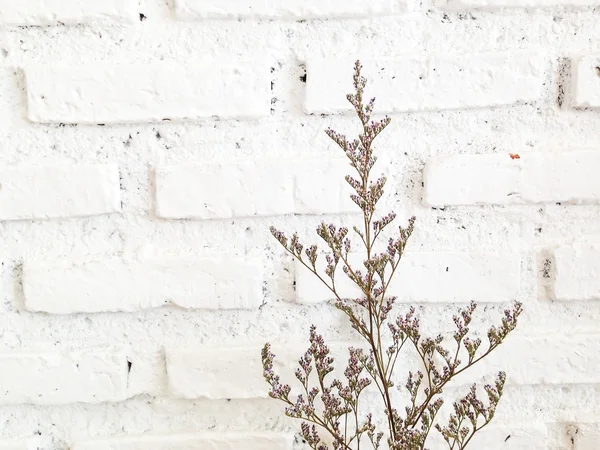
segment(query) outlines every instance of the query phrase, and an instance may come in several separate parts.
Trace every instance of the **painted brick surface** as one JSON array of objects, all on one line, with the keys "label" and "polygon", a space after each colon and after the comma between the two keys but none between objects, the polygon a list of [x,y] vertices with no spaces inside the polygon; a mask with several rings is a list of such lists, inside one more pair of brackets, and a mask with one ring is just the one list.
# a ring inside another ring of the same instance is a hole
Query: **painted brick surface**
[{"label": "painted brick surface", "polygon": [[598,0],[437,0],[437,6],[444,9],[451,10],[467,10],[472,9],[493,11],[505,8],[539,8],[562,7],[569,7],[576,8],[580,7],[599,6]]},{"label": "painted brick surface", "polygon": [[[594,356],[599,352],[600,342],[598,334],[582,334],[571,333],[560,336],[512,337],[507,339],[499,348],[486,359],[469,369],[470,380],[477,381],[484,379],[489,380],[501,369],[507,372],[507,385],[562,385],[593,384],[598,383],[600,364],[600,360]],[[465,384],[465,380],[457,378],[450,383],[455,384]],[[483,347],[488,339],[483,337]]]},{"label": "painted brick surface", "polygon": [[178,18],[186,20],[195,19],[220,18],[275,18],[292,19],[366,17],[377,15],[390,14],[407,11],[409,0],[376,0],[366,3],[359,0],[332,0],[325,2],[313,0],[291,0],[284,2],[275,2],[271,3],[258,0],[245,1],[241,3],[235,0],[227,0],[216,3],[209,0],[175,0],[175,13]]},{"label": "painted brick surface", "polygon": [[596,55],[583,57],[572,61],[572,87],[573,95],[572,106],[582,108],[600,108],[600,55]]},{"label": "painted brick surface", "polygon": [[429,161],[424,172],[424,190],[423,201],[425,205],[436,207],[459,205],[487,205],[532,204],[556,202],[581,203],[598,203],[600,199],[600,181],[596,181],[592,173],[600,163],[600,150],[548,153],[498,154],[484,155],[454,155]]},{"label": "painted brick surface", "polygon": [[[405,254],[388,289],[389,296],[398,296],[398,302],[417,303],[434,303],[467,302],[474,300],[481,302],[500,302],[514,300],[519,296],[520,276],[520,257],[516,254],[429,252],[414,252]],[[296,288],[296,302],[309,304],[333,300],[331,291],[307,269],[301,263],[295,262]],[[343,297],[353,298],[361,295],[361,290],[343,273],[341,265],[336,274],[336,287]],[[354,270],[364,270],[362,255],[352,258],[350,263]],[[324,273],[325,261],[323,257],[318,261],[320,274]]]},{"label": "painted brick surface", "polygon": [[[67,263],[25,264],[24,277],[25,307],[31,311],[65,314],[82,312],[137,311],[168,305],[175,305],[182,308],[203,309],[251,309],[260,306],[263,299],[261,275],[258,263],[230,258],[216,258],[200,260],[169,260],[134,262],[125,262],[117,260],[97,261],[71,265]],[[235,272],[235,283],[231,278]]]},{"label": "painted brick surface", "polygon": [[7,441],[0,441],[0,449],[3,450],[28,450],[28,445],[26,441],[22,441],[11,440]]},{"label": "painted brick surface", "polygon": [[151,65],[111,65],[107,64],[76,67],[63,66],[30,66],[25,69],[29,119],[34,122],[51,123],[85,123],[89,124],[147,122],[207,119],[216,116],[223,118],[255,118],[269,114],[270,104],[268,66],[259,63],[223,64],[218,62],[202,65],[186,66],[170,63],[158,63]]},{"label": "painted brick surface", "polygon": [[[474,437],[470,444],[475,448],[484,448],[487,450],[526,450],[547,448],[548,442],[548,430],[544,423],[534,423],[532,424],[515,424],[511,426],[499,427],[489,425]],[[439,433],[432,433],[428,443],[432,449],[444,449],[447,445]]]},{"label": "painted brick surface", "polygon": [[[268,387],[262,375],[262,366],[260,358],[261,345],[236,348],[193,350],[168,349],[166,354],[169,385],[169,390],[174,396],[188,399],[199,398],[219,399],[230,398],[268,398]],[[293,360],[288,359],[284,356],[282,367],[292,374],[295,367]]]},{"label": "painted brick surface", "polygon": [[90,216],[118,212],[120,211],[119,169],[115,164],[41,165],[26,164],[26,165],[6,166],[0,169],[0,220],[46,219]]},{"label": "painted brick surface", "polygon": [[[189,399],[251,399],[268,398],[268,386],[263,377],[263,369],[260,356],[263,344],[234,347],[206,348],[166,348],[166,355],[169,391],[174,397]],[[283,377],[291,379],[299,365],[298,360],[307,350],[308,344],[297,342],[272,342],[272,351],[275,355],[274,370]],[[332,381],[335,377],[342,379],[348,356],[347,346],[339,342],[329,342],[330,356],[345,363],[338,366],[330,376]],[[350,342],[349,346],[365,348],[361,342]],[[301,386],[295,386],[292,392],[300,393]],[[415,359],[406,359],[414,363]]]},{"label": "painted brick surface", "polygon": [[65,353],[53,352],[37,353],[33,352],[25,353],[3,353],[0,357],[0,365],[3,369],[0,375],[0,404],[66,404],[78,402],[93,403],[120,401],[126,399],[127,373],[127,360],[122,352],[114,350],[88,350]]},{"label": "painted brick surface", "polygon": [[[295,450],[301,444],[279,434],[298,431],[283,415],[283,405],[269,400],[259,358],[263,342],[273,342],[283,380],[299,391],[292,372],[306,347],[311,323],[324,335],[338,362],[333,375],[344,380],[345,350],[357,338],[320,284],[294,263],[268,232],[271,225],[326,250],[314,231],[321,222],[352,226],[362,224],[343,177],[352,171],[341,150],[323,133],[329,126],[353,139],[363,130],[345,97],[352,89],[352,67],[359,58],[368,81],[364,98],[377,97],[375,120],[389,113],[392,123],[375,143],[378,160],[371,174],[388,176],[379,216],[393,210],[401,217],[417,216],[416,228],[390,293],[398,296],[396,314],[415,304],[425,336],[451,335],[453,314],[472,300],[480,302],[472,330],[497,322],[508,302],[518,298],[526,308],[518,330],[492,358],[466,373],[446,392],[445,413],[473,381],[484,382],[500,368],[508,372],[508,386],[493,423],[473,442],[473,450],[595,450],[598,439],[599,395],[600,251],[599,152],[600,92],[598,0],[269,0],[103,0],[0,0],[0,386],[1,448],[26,450],[113,449]],[[407,371],[422,369],[418,356],[407,348],[395,381],[402,389]],[[342,275],[336,282],[341,291],[353,296],[352,285]],[[375,401],[379,394],[374,386],[364,403]],[[431,437],[430,450],[448,449]]]},{"label": "painted brick surface", "polygon": [[292,446],[292,437],[273,433],[209,433],[199,434],[121,438],[92,441],[78,442],[73,446],[73,450],[134,450],[142,448],[150,450],[187,450],[199,448],[208,448],[212,450],[230,450],[238,448],[244,448],[250,450],[290,450]]},{"label": "painted brick surface", "polygon": [[600,245],[596,244],[576,243],[576,244],[565,246],[561,246],[554,251],[554,299],[563,301],[574,300],[595,300],[600,298]]},{"label": "painted brick surface", "polygon": [[136,3],[131,0],[104,0],[100,2],[87,0],[32,0],[26,1],[0,0],[0,25],[20,26],[37,25],[82,24],[94,23],[103,21],[130,22],[137,20]]},{"label": "painted brick surface", "polygon": [[[547,64],[541,56],[522,53],[509,54],[496,54],[449,56],[421,56],[399,59],[363,60],[363,64],[380,69],[370,82],[370,90],[378,93],[376,111],[389,113],[400,112],[463,109],[508,105],[539,100]],[[330,58],[320,59],[308,59],[307,64],[307,81],[305,109],[309,113],[327,113],[347,111],[352,108],[345,96],[352,86],[348,79],[347,68],[352,66],[352,60],[342,61]]]},{"label": "painted brick surface", "polygon": [[567,427],[566,433],[568,437],[565,441],[566,445],[571,445],[574,450],[592,450],[596,448],[600,437],[600,424],[596,423],[582,423],[584,424],[571,425]]},{"label": "painted brick surface", "polygon": [[203,164],[160,167],[156,171],[156,195],[157,215],[162,218],[177,219],[214,219],[261,216],[273,216],[291,214],[306,214],[349,213],[357,211],[356,205],[349,199],[350,189],[343,177],[350,167],[343,159],[323,162],[310,159],[306,161],[248,161],[233,163],[209,163]]}]

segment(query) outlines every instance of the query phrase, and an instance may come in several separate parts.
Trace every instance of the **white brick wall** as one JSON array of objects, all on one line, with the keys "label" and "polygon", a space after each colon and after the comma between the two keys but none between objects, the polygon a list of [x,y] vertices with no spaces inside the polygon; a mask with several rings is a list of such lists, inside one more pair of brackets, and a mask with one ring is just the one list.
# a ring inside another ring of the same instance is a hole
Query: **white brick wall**
[{"label": "white brick wall", "polygon": [[572,68],[573,74],[573,106],[584,108],[600,108],[600,55],[581,57],[580,59],[574,59]]},{"label": "white brick wall", "polygon": [[585,424],[571,425],[567,428],[568,439],[564,442],[567,445],[571,444],[572,448],[576,450],[592,450],[597,447],[598,440],[600,439],[600,423],[583,423]]},{"label": "white brick wall", "polygon": [[[406,253],[388,290],[389,296],[397,296],[400,302],[422,303],[441,302],[469,302],[473,300],[480,302],[505,302],[518,298],[520,283],[520,256],[515,254],[430,252]],[[296,301],[309,304],[323,301],[332,300],[332,292],[301,263],[295,262],[296,278]],[[342,296],[352,298],[360,295],[360,289],[342,271],[341,266],[336,274],[336,287]],[[362,255],[358,254],[350,263],[354,270],[364,270]],[[318,262],[320,273],[324,274],[325,260],[322,256]]]},{"label": "white brick wall", "polygon": [[[596,356],[600,348],[600,334],[581,334],[570,333],[562,336],[543,336],[513,337],[508,339],[503,347],[483,361],[470,369],[469,381],[466,375],[455,380],[456,384],[472,384],[472,380],[489,380],[492,375],[503,369],[507,372],[507,385],[555,385],[594,384],[599,382],[600,376],[600,360]],[[482,337],[484,344],[488,338]]]},{"label": "white brick wall", "polygon": [[544,8],[565,6],[568,7],[579,7],[596,6],[599,4],[597,0],[436,0],[438,7],[449,10],[468,10],[472,9],[485,10],[496,10],[504,8]]},{"label": "white brick wall", "polygon": [[[39,264],[25,264],[23,274],[23,285],[25,296],[25,306],[28,310],[62,314],[83,312],[136,311],[172,304],[183,308],[214,309],[250,309],[259,307],[262,302],[261,274],[258,263],[231,258],[207,258],[203,260],[192,260],[188,259],[133,262],[124,262],[119,260],[93,261],[75,265],[61,264],[56,261]],[[233,282],[232,273],[244,274]]]},{"label": "white brick wall", "polygon": [[3,370],[0,374],[1,400],[3,404],[67,404],[77,402],[94,403],[125,400],[126,396],[127,376],[127,362],[124,352],[117,350],[99,350],[92,349],[84,351],[58,352],[21,352],[0,354],[0,363]]},{"label": "white brick wall", "polygon": [[100,21],[117,21],[132,22],[137,19],[136,6],[134,0],[104,0],[100,2],[85,0],[33,0],[22,2],[11,0],[0,0],[0,25],[19,26],[35,25],[80,24],[94,23]]},{"label": "white brick wall", "polygon": [[[209,449],[290,450],[304,448],[279,404],[268,400],[259,362],[264,341],[273,343],[285,381],[290,381],[313,322],[325,334],[339,362],[356,337],[332,306],[330,294],[304,268],[288,259],[269,233],[270,224],[322,244],[313,232],[320,221],[353,224],[360,220],[343,176],[352,171],[339,149],[323,133],[328,126],[354,137],[360,127],[347,102],[354,60],[360,57],[368,83],[366,96],[377,96],[377,112],[391,114],[392,124],[375,143],[380,157],[372,173],[389,177],[383,202],[402,218],[417,215],[416,229],[390,292],[398,297],[399,311],[416,304],[426,334],[451,333],[455,309],[474,299],[481,303],[473,329],[497,319],[507,302],[518,298],[526,307],[519,329],[494,356],[463,376],[446,392],[450,396],[504,368],[508,373],[507,392],[493,425],[473,443],[472,450],[596,450],[599,435],[600,311],[600,58],[599,0],[289,0],[285,1],[183,0],[0,0],[0,416],[2,424],[0,450]],[[420,364],[409,352],[398,375],[402,385],[405,371]],[[338,287],[351,296],[357,291],[340,271]],[[431,450],[447,448],[432,437]]]},{"label": "white brick wall", "polygon": [[426,205],[439,207],[457,205],[503,205],[510,204],[562,202],[577,203],[600,203],[600,182],[593,174],[595,168],[600,167],[600,151],[572,151],[556,153],[539,153],[476,155],[455,155],[432,160],[427,165],[424,172],[424,182],[425,186],[423,200]]},{"label": "white brick wall", "polygon": [[[263,371],[260,356],[263,345],[247,345],[242,347],[198,348],[191,349],[166,348],[166,359],[168,379],[168,391],[173,397],[191,399],[251,399],[268,398],[268,390],[264,389]],[[272,351],[276,355],[274,367],[281,376],[291,380],[298,366],[298,360],[306,351],[309,345],[297,343],[285,345],[275,342],[272,347]],[[336,341],[329,344],[330,356],[339,361],[348,362],[348,347]],[[342,380],[344,368],[340,366],[330,375]],[[360,341],[355,341],[348,344],[356,347],[364,347]],[[299,392],[300,386],[294,386],[294,392]]]},{"label": "white brick wall", "polygon": [[120,212],[119,170],[117,166],[112,164],[102,165],[79,164],[75,165],[29,165],[6,166],[0,170],[0,220],[9,220],[60,218],[89,216]]},{"label": "white brick wall", "polygon": [[[548,445],[547,430],[542,422],[537,424],[528,424],[524,426],[520,424],[509,425],[502,428],[489,425],[473,438],[470,444],[475,448],[484,448],[487,450],[503,450],[509,448],[512,450],[528,450],[542,448],[546,445]],[[433,448],[443,449],[447,445],[441,436],[435,435],[432,440]]]},{"label": "white brick wall", "polygon": [[[427,55],[403,59],[363,60],[363,65],[384,69],[372,78],[372,90],[378,94],[377,112],[390,112],[423,111],[501,106],[538,100],[548,65],[542,55],[518,53],[506,54],[458,55],[454,56],[438,55]],[[345,111],[352,108],[344,96],[348,92],[347,67],[352,67],[352,60],[324,59],[311,59],[307,61],[307,84],[305,106],[307,113],[323,113]]]},{"label": "white brick wall", "polygon": [[234,0],[227,0],[216,3],[210,0],[174,0],[176,17],[185,20],[216,18],[294,18],[298,19],[325,18],[367,17],[375,15],[393,14],[406,11],[409,0],[376,0],[366,3],[360,0],[330,0],[326,2],[311,0],[291,0],[284,2],[267,3],[261,0],[253,0],[242,2]]},{"label": "white brick wall", "polygon": [[226,118],[260,117],[268,114],[270,106],[268,66],[259,62],[235,64],[212,62],[201,65],[185,66],[169,63],[156,63],[149,65],[116,65],[98,64],[74,68],[69,66],[33,66],[25,68],[28,108],[28,118],[34,122],[63,123],[87,123],[156,122],[176,120],[194,120],[218,116]]},{"label": "white brick wall", "polygon": [[142,448],[150,450],[184,450],[194,448],[210,448],[216,450],[227,450],[235,448],[244,448],[250,450],[291,450],[292,437],[270,433],[229,433],[225,434],[211,433],[199,434],[138,437],[94,441],[78,442],[73,446],[73,450],[133,450]]},{"label": "white brick wall", "polygon": [[[351,189],[343,179],[348,170],[353,170],[345,160],[337,160],[322,162],[317,160],[297,161],[265,161],[242,161],[234,163],[210,163],[195,165],[161,167],[156,170],[156,195],[157,215],[162,218],[173,219],[189,218],[196,219],[209,219],[296,214],[351,213],[356,211],[355,205],[349,197]],[[222,183],[229,187],[225,190],[215,189]]]},{"label": "white brick wall", "polygon": [[570,245],[560,247],[554,250],[554,298],[561,301],[578,300],[591,300],[600,299],[600,245],[596,244],[577,243]]}]

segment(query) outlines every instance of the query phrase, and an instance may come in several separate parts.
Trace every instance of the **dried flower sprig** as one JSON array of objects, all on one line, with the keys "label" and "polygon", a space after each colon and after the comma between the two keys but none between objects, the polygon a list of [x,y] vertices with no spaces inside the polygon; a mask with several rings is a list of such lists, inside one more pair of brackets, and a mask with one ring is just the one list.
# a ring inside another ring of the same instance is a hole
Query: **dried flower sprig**
[{"label": "dried flower sprig", "polygon": [[[286,416],[302,419],[301,436],[311,449],[328,450],[329,446],[320,435],[325,431],[334,450],[358,450],[366,444],[377,450],[385,436],[390,450],[424,450],[431,428],[437,428],[451,450],[465,448],[475,434],[492,420],[503,391],[506,374],[500,371],[494,386],[486,385],[487,405],[478,399],[475,384],[466,396],[454,403],[454,410],[446,427],[434,423],[443,403],[442,392],[448,382],[493,352],[515,328],[523,306],[518,302],[506,311],[499,326],[492,326],[487,333],[488,343],[484,346],[481,339],[470,337],[470,325],[477,305],[473,302],[453,317],[456,329],[453,336],[454,345],[450,349],[445,345],[443,336],[423,337],[414,307],[394,320],[389,320],[396,298],[387,294],[390,283],[398,267],[414,228],[415,217],[410,218],[406,227],[399,226],[396,237],[389,238],[384,252],[375,252],[374,246],[381,233],[397,218],[393,212],[376,219],[376,205],[382,197],[387,180],[384,175],[373,181],[371,171],[377,160],[372,147],[373,141],[390,123],[390,117],[377,121],[372,120],[375,98],[365,103],[363,96],[367,81],[361,74],[362,65],[357,60],[354,73],[354,93],[347,96],[362,124],[362,131],[354,141],[329,128],[325,132],[344,152],[356,174],[344,177],[353,191],[351,198],[363,214],[362,228],[352,227],[365,251],[363,267],[359,268],[350,263],[352,245],[348,228],[322,223],[317,228],[317,234],[325,244],[325,269],[321,272],[316,265],[321,254],[317,245],[304,246],[296,233],[289,238],[282,232],[271,227],[271,232],[284,248],[329,289],[338,309],[348,317],[352,327],[365,341],[367,349],[349,348],[349,360],[344,372],[345,381],[330,378],[334,361],[324,340],[313,325],[310,330],[310,347],[300,359],[295,375],[302,388],[302,393],[292,398],[290,385],[282,384],[273,369],[274,356],[268,343],[262,350],[264,377],[270,387],[270,396],[286,403]],[[406,383],[398,388],[408,391],[410,402],[401,413],[392,405],[391,390],[395,385],[393,373],[399,356],[406,343],[417,352],[422,369],[409,373]],[[359,400],[366,388],[373,384],[381,396],[386,425],[376,426],[371,413],[359,420]],[[361,291],[361,297],[350,299],[341,296],[335,282],[340,266],[342,271]],[[459,357],[466,352],[465,362]]]}]

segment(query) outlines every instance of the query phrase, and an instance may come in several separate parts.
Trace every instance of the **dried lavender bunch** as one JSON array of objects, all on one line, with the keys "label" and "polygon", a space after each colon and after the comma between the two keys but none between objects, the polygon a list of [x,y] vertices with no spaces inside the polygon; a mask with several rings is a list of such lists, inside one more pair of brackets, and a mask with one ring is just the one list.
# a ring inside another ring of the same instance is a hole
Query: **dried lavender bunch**
[{"label": "dried lavender bunch", "polygon": [[[386,177],[371,180],[371,171],[377,159],[373,154],[373,141],[390,123],[389,117],[376,122],[371,119],[375,98],[365,103],[363,97],[366,81],[361,75],[361,63],[356,61],[354,76],[354,93],[347,96],[362,125],[362,133],[352,141],[331,129],[326,130],[327,135],[343,150],[356,174],[344,177],[355,192],[350,196],[363,214],[362,228],[352,227],[365,253],[363,267],[355,267],[348,261],[352,246],[348,228],[322,223],[317,228],[317,234],[326,244],[326,266],[323,272],[316,267],[320,253],[317,245],[304,246],[296,233],[289,237],[271,226],[271,232],[280,244],[328,287],[337,308],[349,318],[352,327],[365,342],[366,349],[349,348],[348,364],[344,372],[345,380],[330,379],[334,361],[326,344],[313,325],[310,330],[309,348],[301,358],[295,374],[303,393],[293,397],[289,384],[283,384],[273,369],[275,355],[267,343],[262,350],[264,377],[270,386],[270,396],[286,403],[286,416],[302,419],[301,436],[313,450],[328,450],[329,446],[321,436],[326,434],[334,450],[360,450],[361,444],[378,450],[384,437],[390,450],[424,450],[430,430],[434,427],[441,433],[450,450],[466,448],[474,435],[491,421],[503,391],[506,375],[500,371],[494,385],[486,385],[487,402],[479,400],[475,384],[465,397],[454,403],[454,411],[445,427],[434,422],[443,402],[441,394],[448,382],[487,356],[501,344],[509,333],[515,329],[522,307],[518,302],[506,312],[499,326],[492,326],[487,333],[488,342],[483,346],[481,339],[470,337],[469,326],[477,304],[473,302],[453,317],[456,328],[448,349],[441,334],[433,338],[422,336],[414,308],[393,320],[389,318],[396,299],[387,292],[414,228],[414,217],[389,240],[385,251],[376,253],[375,246],[382,233],[396,218],[393,212],[376,219],[376,205],[383,195]],[[410,402],[401,413],[392,403],[391,390],[394,386],[394,371],[398,357],[405,344],[413,347],[422,362],[422,370],[409,373],[406,383],[398,388],[408,391]],[[374,383],[381,397],[385,418],[384,425],[376,425],[371,414],[359,415],[359,400],[367,387]],[[359,298],[343,298],[335,284],[335,277],[340,267],[344,274],[357,285],[363,295]]]}]

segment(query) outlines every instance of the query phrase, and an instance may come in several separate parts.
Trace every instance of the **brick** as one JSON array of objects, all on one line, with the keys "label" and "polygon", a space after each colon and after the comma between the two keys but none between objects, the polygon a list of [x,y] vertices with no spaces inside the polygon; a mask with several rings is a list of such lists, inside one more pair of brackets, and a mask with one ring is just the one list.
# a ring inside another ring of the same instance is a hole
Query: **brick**
[{"label": "brick", "polygon": [[[481,302],[496,302],[509,301],[518,297],[520,286],[520,256],[515,254],[432,252],[407,252],[403,258],[388,289],[389,296],[398,296],[398,302],[419,303],[428,303],[467,302],[474,300]],[[300,263],[296,261],[296,302],[309,304],[332,300],[332,294],[319,279]],[[343,273],[341,264],[336,275],[336,288],[342,297],[353,298],[361,295],[360,289]],[[365,271],[362,263],[364,255],[352,255],[350,263],[354,269]],[[325,260],[321,256],[318,261],[321,274],[324,267]]]},{"label": "brick", "polygon": [[[507,374],[507,385],[534,385],[589,384],[600,383],[600,360],[597,356],[600,351],[600,334],[566,335],[554,334],[550,336],[510,336],[501,346],[479,363],[469,369],[464,377],[454,380],[452,384],[471,384],[475,381],[479,382],[484,377],[488,381],[500,370],[504,370]],[[484,335],[482,347],[487,344],[487,339]]]},{"label": "brick", "polygon": [[51,352],[43,353],[28,352],[24,353],[4,353],[0,355],[0,404],[35,404],[42,405],[75,403],[73,402],[94,403],[125,400],[126,396],[127,378],[127,361],[125,355],[119,351],[101,349],[103,350],[89,350],[66,353]]},{"label": "brick", "polygon": [[287,0],[283,2],[266,2],[262,0],[249,0],[242,2],[235,0],[224,0],[217,2],[210,0],[175,0],[175,14],[179,19],[186,20],[233,18],[268,18],[273,19],[280,18],[297,20],[301,19],[322,18],[356,18],[387,14],[399,13],[407,11],[408,0],[374,0],[367,2],[360,0],[330,0],[326,2],[315,0]]},{"label": "brick", "polygon": [[0,450],[29,450],[48,449],[53,448],[52,437],[44,437],[35,435],[37,436],[29,438],[23,439],[16,438],[14,439],[10,439],[0,440]]},{"label": "brick", "polygon": [[131,123],[205,119],[217,116],[223,118],[256,118],[270,114],[270,78],[269,67],[258,62],[240,63],[184,65],[175,63],[156,63],[149,65],[124,64],[120,65],[108,64],[80,66],[30,66],[25,69],[29,119],[34,122],[57,123]]},{"label": "brick", "polygon": [[434,207],[465,205],[498,205],[561,202],[577,204],[582,203],[598,203],[600,199],[600,179],[595,176],[595,170],[600,164],[600,151],[571,151],[550,153],[543,152],[521,154],[518,159],[508,154],[453,155],[434,159],[428,162],[424,171],[424,187],[423,204]]},{"label": "brick", "polygon": [[[187,350],[183,349],[168,349],[166,353],[167,369],[169,390],[171,394],[179,398],[192,399],[196,398],[219,399],[232,398],[243,399],[268,397],[268,385],[262,375],[261,352],[261,346],[234,347],[224,349],[218,348],[212,348]],[[276,353],[279,362],[277,370],[283,369],[289,374],[296,367],[292,359],[286,359],[286,354]],[[295,352],[299,358],[302,352],[289,350],[287,354]]]},{"label": "brick", "polygon": [[576,300],[591,300],[600,299],[600,244],[576,243],[572,245],[562,246],[554,250],[554,264],[553,299],[561,301]]},{"label": "brick", "polygon": [[[584,57],[577,60],[573,61],[572,66],[572,106],[579,108],[600,108],[600,54],[598,55]],[[596,2],[599,6],[600,2]]]},{"label": "brick", "polygon": [[358,208],[350,199],[350,188],[342,177],[353,170],[344,160],[319,161],[310,159],[306,161],[244,161],[233,163],[206,163],[202,165],[187,165],[158,167],[156,171],[156,212],[159,217],[170,219],[216,219],[240,217],[271,216],[290,214],[328,214],[357,212]]},{"label": "brick", "polygon": [[293,436],[276,433],[262,433],[258,432],[246,433],[233,432],[221,433],[208,433],[156,436],[129,437],[77,442],[72,446],[72,450],[137,450],[142,448],[146,450],[181,450],[200,449],[223,450],[241,449],[250,450],[292,450]]},{"label": "brick", "polygon": [[209,163],[201,165],[186,165],[161,167],[156,170],[156,212],[159,217],[174,219],[183,218],[208,219],[289,214],[293,212],[293,190],[294,182],[288,166],[274,161],[246,161],[237,163]]},{"label": "brick", "polygon": [[[505,424],[501,426],[497,425],[493,422],[477,433],[469,444],[474,449],[497,450],[521,450],[546,449],[548,442],[548,431],[546,426],[542,423],[537,424],[517,425],[512,426]],[[432,429],[427,442],[428,448],[435,449],[447,449],[448,447],[440,433]]]},{"label": "brick", "polygon": [[136,2],[132,0],[104,0],[100,1],[88,0],[29,0],[25,1],[5,0],[0,0],[0,25],[17,26],[25,26],[32,25],[37,26],[65,24],[84,24],[102,21],[133,22],[138,18]]},{"label": "brick", "polygon": [[540,8],[561,6],[574,7],[583,7],[600,5],[599,0],[436,0],[436,6],[445,10],[469,10],[473,9],[486,11],[487,10],[493,11],[505,8]]},{"label": "brick", "polygon": [[[264,344],[221,348],[210,347],[189,349],[173,348],[165,349],[169,392],[177,398],[192,399],[202,398],[207,399],[249,399],[268,398],[269,386],[263,377],[263,370],[261,360],[261,351]],[[281,376],[281,380],[292,384],[292,394],[297,393],[294,373],[298,365],[298,360],[310,345],[306,342],[301,344],[291,343],[273,343],[272,347],[275,358],[274,370]],[[342,361],[331,374],[331,379],[335,378],[344,379],[343,371],[348,359],[348,346],[364,347],[363,342],[328,342],[332,358]]]},{"label": "brick", "polygon": [[[385,113],[489,107],[536,101],[540,98],[548,62],[537,55],[518,52],[457,56],[420,56],[395,59],[362,60],[365,75],[369,80],[369,92],[377,93],[376,112]],[[352,89],[352,80],[349,72],[353,66],[353,61],[328,58],[315,58],[307,61],[307,78],[305,108],[306,113],[330,113],[351,111],[351,106],[345,97]]]},{"label": "brick", "polygon": [[598,447],[598,442],[600,439],[600,423],[577,423],[567,427],[568,447],[564,447],[575,450],[596,450]]},{"label": "brick", "polygon": [[90,216],[111,213],[120,211],[120,192],[118,166],[111,164],[44,165],[24,165],[6,166],[0,169],[0,220],[46,219]]},{"label": "brick", "polygon": [[4,441],[0,441],[0,450],[29,450],[28,444],[26,441],[12,440],[6,440]]},{"label": "brick", "polygon": [[[23,279],[26,308],[31,311],[65,314],[80,312],[137,311],[172,304],[185,308],[212,309],[249,309],[260,306],[263,297],[259,264],[231,258],[207,258],[194,260],[190,259],[126,262],[117,260],[93,261],[80,264],[59,263],[39,264],[24,264]],[[235,284],[230,280],[235,273]]]},{"label": "brick", "polygon": [[345,180],[346,175],[356,176],[355,171],[350,165],[347,159],[333,159],[329,160],[321,159],[309,160],[294,162],[295,182],[294,198],[295,202],[294,213],[299,214],[334,214],[357,213],[361,211],[349,196],[354,192]]}]

